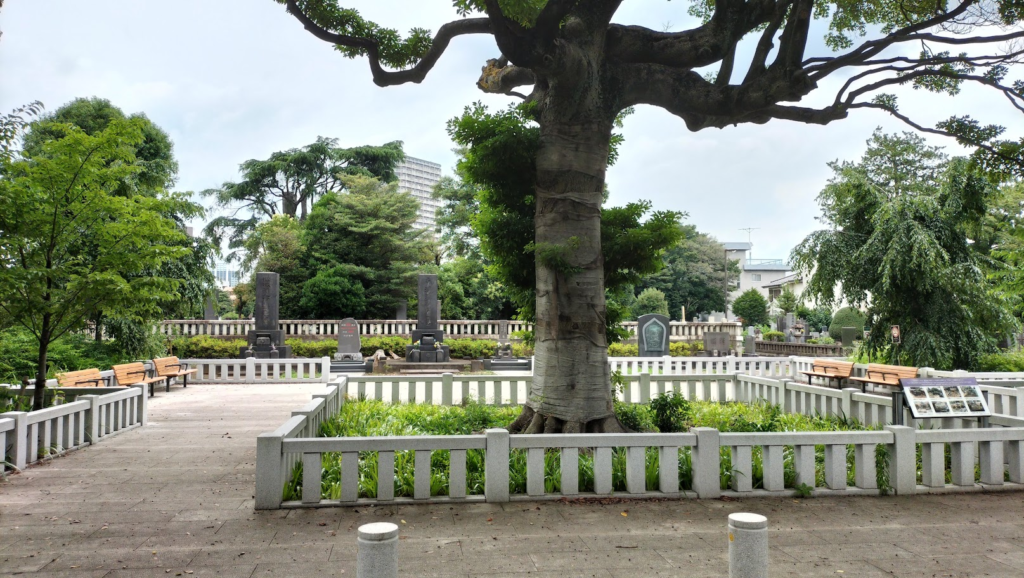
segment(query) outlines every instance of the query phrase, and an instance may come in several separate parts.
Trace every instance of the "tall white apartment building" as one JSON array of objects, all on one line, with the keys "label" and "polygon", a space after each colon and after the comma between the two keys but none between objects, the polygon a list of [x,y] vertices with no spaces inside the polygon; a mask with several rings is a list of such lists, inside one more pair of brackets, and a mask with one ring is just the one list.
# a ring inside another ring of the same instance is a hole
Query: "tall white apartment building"
[{"label": "tall white apartment building", "polygon": [[410,193],[420,204],[418,217],[413,226],[420,229],[434,230],[436,217],[436,210],[441,206],[441,202],[432,198],[432,189],[439,181],[441,177],[441,164],[406,156],[404,161],[397,166],[395,171],[398,178],[399,190]]}]

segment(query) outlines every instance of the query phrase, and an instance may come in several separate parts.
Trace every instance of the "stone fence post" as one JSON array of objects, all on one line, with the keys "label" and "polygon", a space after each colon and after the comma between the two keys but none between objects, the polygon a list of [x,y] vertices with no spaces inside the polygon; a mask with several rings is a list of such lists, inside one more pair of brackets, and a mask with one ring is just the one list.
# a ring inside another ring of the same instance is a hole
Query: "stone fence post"
[{"label": "stone fence post", "polygon": [[700,427],[690,429],[697,436],[697,443],[692,449],[692,468],[693,488],[699,498],[717,498],[721,496],[720,465],[720,433],[717,429]]},{"label": "stone fence post", "polygon": [[321,357],[321,365],[322,369],[321,374],[321,383],[330,383],[331,369],[331,358],[327,356]]},{"label": "stone fence post", "polygon": [[90,408],[85,414],[85,430],[88,441],[93,445],[98,442],[100,431],[100,423],[99,396],[95,395],[84,395],[78,396],[77,400],[86,400],[90,402]]},{"label": "stone fence post", "polygon": [[916,455],[915,428],[908,426],[900,426],[886,425],[885,430],[893,433],[894,437],[893,444],[888,445],[890,455],[889,472],[890,484],[897,495],[913,495],[916,491],[916,478],[917,468]]},{"label": "stone fence post", "polygon": [[509,502],[509,475],[510,435],[508,430],[497,428],[486,430],[485,479],[485,498],[487,502],[498,503]]},{"label": "stone fence post", "polygon": [[282,500],[282,491],[284,479],[282,450],[283,446],[283,437],[272,433],[264,433],[257,436],[256,480],[255,508],[259,510],[280,508]]},{"label": "stone fence post", "polygon": [[14,419],[15,425],[14,429],[9,431],[7,435],[13,440],[13,445],[12,452],[7,458],[18,470],[22,470],[27,466],[28,430],[28,412],[7,412],[0,414],[0,418]]},{"label": "stone fence post", "polygon": [[245,380],[244,382],[248,384],[255,383],[256,379],[256,375],[255,358],[249,357],[245,359]]}]

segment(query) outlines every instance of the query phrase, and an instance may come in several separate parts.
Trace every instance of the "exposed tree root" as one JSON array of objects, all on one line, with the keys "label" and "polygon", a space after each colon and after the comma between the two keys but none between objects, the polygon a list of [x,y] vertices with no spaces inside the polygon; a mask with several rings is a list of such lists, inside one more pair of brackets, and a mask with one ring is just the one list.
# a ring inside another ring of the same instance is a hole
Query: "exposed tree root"
[{"label": "exposed tree root", "polygon": [[529,406],[524,406],[521,413],[508,428],[511,434],[547,434],[564,433],[568,434],[579,433],[634,433],[620,423],[615,415],[586,422],[565,421],[553,416],[546,416],[537,412]]}]

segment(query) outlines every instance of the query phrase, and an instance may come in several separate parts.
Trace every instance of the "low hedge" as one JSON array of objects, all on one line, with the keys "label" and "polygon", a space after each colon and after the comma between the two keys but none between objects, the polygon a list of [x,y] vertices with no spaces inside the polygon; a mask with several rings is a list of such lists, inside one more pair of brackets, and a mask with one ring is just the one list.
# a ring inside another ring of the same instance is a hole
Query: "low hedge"
[{"label": "low hedge", "polygon": [[[206,336],[180,337],[171,342],[172,353],[182,358],[195,359],[214,359],[237,358],[241,349],[246,347],[246,341],[241,339],[227,340]],[[456,359],[467,358],[474,359],[494,356],[498,345],[496,341],[477,339],[446,339],[444,343],[449,346],[451,357]],[[337,340],[329,339],[310,341],[294,338],[285,341],[291,347],[293,356],[303,358],[332,357],[337,350]],[[360,351],[365,356],[371,356],[378,350],[390,351],[404,356],[405,347],[410,344],[409,338],[400,336],[368,336],[362,338]],[[670,342],[670,355],[674,357],[691,356],[704,349],[702,343]],[[638,357],[638,344],[614,343],[607,348],[610,357]],[[513,344],[513,354],[518,357],[528,357],[534,354],[533,348],[524,344]]]}]

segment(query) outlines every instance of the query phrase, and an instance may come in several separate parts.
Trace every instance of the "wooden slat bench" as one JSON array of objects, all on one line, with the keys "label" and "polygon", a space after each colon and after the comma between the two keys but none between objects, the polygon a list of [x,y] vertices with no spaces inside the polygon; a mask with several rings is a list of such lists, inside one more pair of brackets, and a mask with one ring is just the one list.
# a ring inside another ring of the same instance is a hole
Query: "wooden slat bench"
[{"label": "wooden slat bench", "polygon": [[880,364],[869,364],[866,373],[865,377],[851,377],[850,381],[861,383],[862,391],[866,391],[866,384],[878,385],[893,388],[899,387],[899,380],[902,378],[916,378],[918,373],[918,368],[914,367],[888,365]]},{"label": "wooden slat bench", "polygon": [[95,387],[101,387],[106,385],[106,380],[102,377],[98,368],[88,369],[57,374],[58,386],[62,388]]},{"label": "wooden slat bench", "polygon": [[187,388],[187,380],[189,375],[197,372],[197,369],[189,369],[181,364],[177,356],[154,359],[153,362],[155,369],[156,375],[167,378],[166,387],[167,392],[170,388],[171,380],[179,377],[183,377],[182,386]]},{"label": "wooden slat bench", "polygon": [[854,367],[854,363],[845,361],[826,359],[815,359],[812,365],[812,371],[800,372],[807,376],[808,384],[811,384],[812,378],[816,377],[821,378],[826,380],[826,386],[832,380],[836,380],[837,388],[841,387],[842,381],[851,377]]},{"label": "wooden slat bench", "polygon": [[154,387],[156,383],[167,380],[167,378],[162,376],[148,377],[144,364],[140,362],[127,364],[115,365],[112,367],[118,384],[122,386],[130,386],[140,384],[148,384],[150,397],[154,397]]}]

